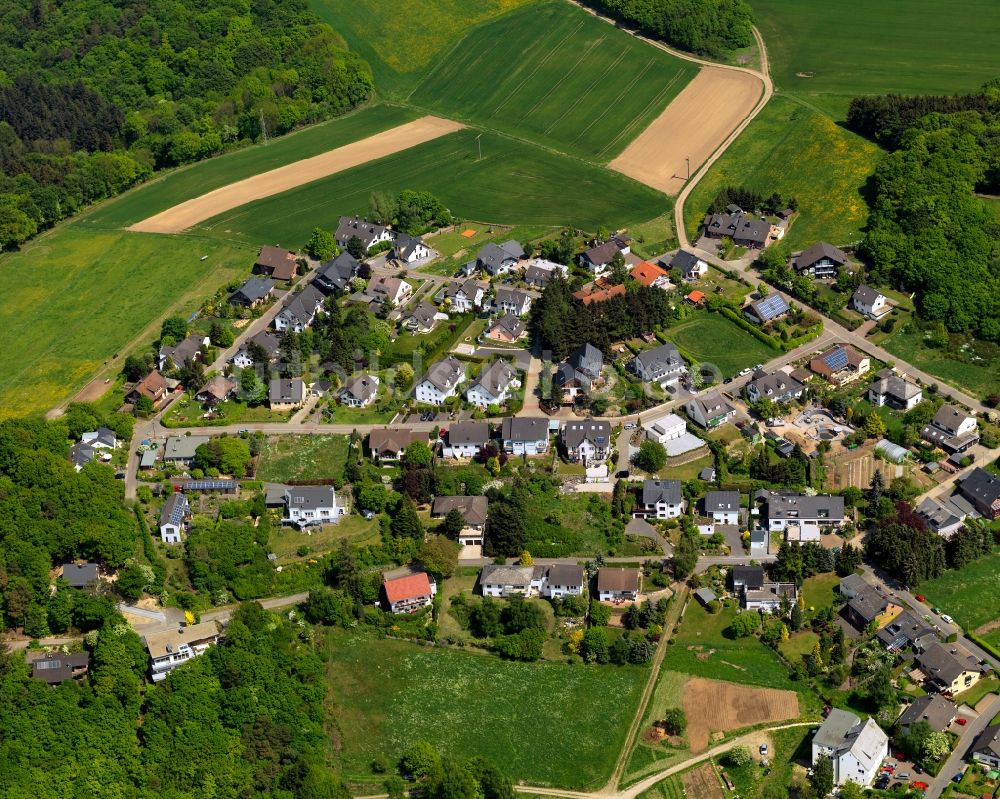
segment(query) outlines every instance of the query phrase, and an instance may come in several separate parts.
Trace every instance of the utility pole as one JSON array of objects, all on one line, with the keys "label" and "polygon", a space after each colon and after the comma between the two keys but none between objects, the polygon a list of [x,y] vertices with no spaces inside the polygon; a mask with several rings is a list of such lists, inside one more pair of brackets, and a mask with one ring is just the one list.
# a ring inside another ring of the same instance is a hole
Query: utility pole
[{"label": "utility pole", "polygon": [[268,143],[268,137],[265,120],[262,107],[259,111],[260,124],[262,133],[263,143],[266,146]]},{"label": "utility pole", "polygon": [[475,137],[477,142],[478,150],[478,161],[482,161],[481,141],[481,137],[484,133],[481,133]]},{"label": "utility pole", "polygon": [[687,175],[687,180],[690,180],[690,156],[686,157]]}]

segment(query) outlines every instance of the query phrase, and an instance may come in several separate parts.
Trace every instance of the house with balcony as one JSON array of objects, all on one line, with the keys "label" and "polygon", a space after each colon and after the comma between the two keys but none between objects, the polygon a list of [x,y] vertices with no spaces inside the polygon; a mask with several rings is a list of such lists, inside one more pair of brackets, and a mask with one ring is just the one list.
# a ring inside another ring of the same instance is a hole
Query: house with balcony
[{"label": "house with balcony", "polygon": [[220,639],[219,628],[215,622],[204,622],[143,636],[151,661],[151,674],[154,682],[159,682],[165,679],[171,671],[203,653]]},{"label": "house with balcony", "polygon": [[572,462],[581,462],[587,465],[603,463],[610,453],[611,443],[611,424],[606,421],[598,421],[591,418],[581,421],[567,421],[561,432],[561,442],[567,459]]},{"label": "house with balcony", "polygon": [[392,614],[415,613],[432,604],[437,591],[436,583],[426,572],[422,571],[396,577],[383,579],[382,590],[386,609]]}]

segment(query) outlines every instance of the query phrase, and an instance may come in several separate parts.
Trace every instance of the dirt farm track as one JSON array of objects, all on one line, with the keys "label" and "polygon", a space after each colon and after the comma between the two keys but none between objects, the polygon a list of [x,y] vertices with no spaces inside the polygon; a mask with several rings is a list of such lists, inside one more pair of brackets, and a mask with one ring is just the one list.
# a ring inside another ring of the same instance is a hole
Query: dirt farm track
[{"label": "dirt farm track", "polygon": [[736,684],[693,677],[685,683],[683,691],[683,705],[688,721],[687,735],[690,748],[693,753],[704,751],[708,747],[711,734],[748,727],[766,722],[783,721],[797,719],[800,714],[797,694],[792,691],[743,686]]},{"label": "dirt farm track", "polygon": [[688,158],[692,175],[752,110],[760,98],[763,87],[761,80],[750,73],[731,69],[704,67],[667,107],[609,166],[651,187],[676,197],[687,180]]},{"label": "dirt farm track", "polygon": [[133,231],[157,233],[178,233],[210,218],[253,201],[286,191],[301,185],[432,140],[465,127],[457,122],[428,115],[361,140],[233,183],[182,203],[133,225],[129,229]]}]

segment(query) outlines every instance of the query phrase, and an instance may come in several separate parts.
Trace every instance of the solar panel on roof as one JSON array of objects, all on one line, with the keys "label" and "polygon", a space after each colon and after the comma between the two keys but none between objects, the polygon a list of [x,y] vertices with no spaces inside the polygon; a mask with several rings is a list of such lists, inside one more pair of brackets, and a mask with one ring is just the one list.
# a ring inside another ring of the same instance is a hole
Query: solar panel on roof
[{"label": "solar panel on roof", "polygon": [[183,487],[187,490],[199,490],[203,491],[220,490],[228,490],[234,487],[236,481],[226,480],[194,480],[185,482]]},{"label": "solar panel on roof", "polygon": [[63,665],[60,660],[41,660],[34,663],[35,670],[42,670],[57,669]]},{"label": "solar panel on roof", "polygon": [[848,356],[846,350],[842,348],[838,348],[828,355],[824,357],[824,361],[831,370],[838,370],[844,368],[848,365]]},{"label": "solar panel on roof", "polygon": [[757,305],[758,312],[763,319],[770,319],[786,311],[787,306],[783,298],[779,295],[775,294],[760,301]]}]

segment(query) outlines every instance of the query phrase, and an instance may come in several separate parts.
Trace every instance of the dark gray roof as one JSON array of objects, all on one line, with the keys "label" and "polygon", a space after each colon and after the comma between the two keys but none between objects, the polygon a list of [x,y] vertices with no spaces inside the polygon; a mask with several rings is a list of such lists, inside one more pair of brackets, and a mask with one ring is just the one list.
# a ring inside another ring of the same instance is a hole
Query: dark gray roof
[{"label": "dark gray roof", "polygon": [[852,297],[852,301],[859,304],[870,306],[875,303],[880,296],[884,296],[880,292],[866,285],[862,284],[857,288]]},{"label": "dark gray roof", "polygon": [[426,301],[421,301],[406,316],[404,323],[408,325],[412,322],[414,326],[428,328],[433,326],[435,321],[436,309]]},{"label": "dark gray roof", "polygon": [[341,216],[339,220],[338,227],[335,236],[338,245],[345,248],[347,243],[352,237],[357,236],[367,249],[381,235],[389,229],[384,226],[358,217]]},{"label": "dark gray roof", "polygon": [[970,415],[953,405],[945,404],[938,409],[932,421],[934,425],[948,431],[955,431]]},{"label": "dark gray roof", "polygon": [[403,233],[398,233],[395,239],[394,247],[397,257],[401,257],[405,259],[420,246],[426,246],[422,238]]},{"label": "dark gray roof", "polygon": [[366,402],[377,393],[379,383],[370,375],[366,373],[360,373],[345,381],[344,392],[362,402]]},{"label": "dark gray roof", "polygon": [[905,709],[898,719],[897,724],[902,727],[911,725],[919,721],[926,721],[933,731],[939,732],[944,731],[956,717],[958,710],[956,705],[938,694],[929,694],[917,698]]},{"label": "dark gray roof", "polygon": [[995,511],[1000,511],[1000,481],[1000,477],[977,466],[960,484],[960,492],[972,503],[975,509],[990,519]]},{"label": "dark gray roof", "polygon": [[598,266],[609,264],[615,255],[625,248],[623,242],[613,237],[606,242],[597,245],[587,250],[583,253],[584,257],[593,265]]},{"label": "dark gray roof", "polygon": [[710,491],[706,493],[704,504],[706,513],[711,513],[717,511],[723,512],[728,511],[739,510],[740,506],[740,493],[737,491]]},{"label": "dark gray roof", "polygon": [[89,654],[85,651],[66,654],[60,652],[48,653],[42,657],[31,662],[33,678],[51,685],[57,684],[72,678],[74,669],[86,669],[89,664]]},{"label": "dark gray roof", "polygon": [[788,396],[801,392],[805,388],[802,384],[782,371],[778,371],[771,374],[766,374],[753,380],[751,384],[759,395],[766,398]]},{"label": "dark gray roof", "polygon": [[452,446],[473,444],[481,446],[490,440],[489,422],[481,421],[471,421],[469,422],[459,422],[452,425],[447,432],[448,443]]},{"label": "dark gray roof", "polygon": [[345,291],[349,286],[350,280],[357,275],[361,263],[345,250],[333,259],[323,262],[318,269],[312,283],[322,290],[328,292],[334,290]]},{"label": "dark gray roof", "polygon": [[591,419],[583,421],[568,421],[562,431],[563,442],[569,450],[576,450],[586,439],[599,448],[605,449],[610,447],[611,424],[605,421],[598,421]]},{"label": "dark gray roof", "polygon": [[604,357],[602,351],[593,345],[587,343],[582,345],[565,361],[576,370],[583,372],[592,378],[596,379],[600,374],[603,364]]},{"label": "dark gray roof", "polygon": [[547,582],[552,585],[582,587],[584,582],[584,570],[582,566],[567,564],[556,564],[547,567],[546,574]]},{"label": "dark gray roof", "polygon": [[512,381],[516,379],[518,373],[506,361],[498,360],[485,367],[470,388],[479,386],[494,398],[498,396],[509,388]]},{"label": "dark gray roof", "polygon": [[1000,725],[993,725],[986,728],[976,739],[971,749],[972,754],[981,753],[986,756],[994,758],[1000,758]]},{"label": "dark gray roof", "polygon": [[982,668],[979,663],[978,659],[958,643],[936,643],[917,656],[917,661],[924,674],[933,680],[949,685],[967,671],[981,672]]},{"label": "dark gray roof", "polygon": [[696,255],[684,250],[679,250],[672,258],[668,265],[673,268],[678,268],[686,271],[692,267],[696,266],[698,262],[703,260]]},{"label": "dark gray roof", "polygon": [[266,278],[251,277],[229,296],[229,302],[239,304],[252,304],[268,296],[274,288],[274,281]]},{"label": "dark gray roof", "polygon": [[508,312],[496,320],[490,329],[499,327],[506,331],[512,339],[517,339],[525,330],[525,323],[517,316],[512,313]]},{"label": "dark gray roof", "polygon": [[635,356],[636,363],[641,364],[645,371],[651,373],[668,372],[684,365],[683,361],[676,346],[671,343],[667,343],[641,352]]},{"label": "dark gray roof", "polygon": [[196,358],[204,345],[206,336],[197,334],[191,334],[177,344],[160,348],[160,352],[167,362],[179,368],[183,366],[187,360]]},{"label": "dark gray roof", "polygon": [[310,284],[300,292],[285,300],[282,309],[278,315],[293,322],[297,322],[303,326],[310,323],[318,308],[324,302],[324,296],[314,285]]},{"label": "dark gray roof", "polygon": [[173,493],[164,504],[159,515],[159,525],[169,524],[180,525],[190,510],[190,506],[186,497],[181,493]]},{"label": "dark gray roof", "polygon": [[645,480],[642,489],[642,503],[647,506],[662,502],[669,504],[680,504],[682,496],[681,482],[677,480]]},{"label": "dark gray roof", "polygon": [[463,518],[467,524],[480,528],[486,524],[488,513],[488,499],[484,496],[440,496],[435,498],[432,507],[432,516],[446,516],[451,510],[456,509],[461,513]]},{"label": "dark gray roof", "polygon": [[828,259],[839,265],[847,263],[848,259],[846,254],[841,250],[825,242],[818,242],[800,253],[794,261],[793,266],[797,271],[808,269],[822,259]]},{"label": "dark gray roof", "polygon": [[300,486],[296,487],[289,487],[285,492],[285,504],[290,508],[294,507],[300,510],[315,510],[332,507],[336,505],[335,493],[333,488],[328,486]]},{"label": "dark gray roof", "polygon": [[269,358],[273,358],[278,352],[280,347],[280,338],[267,330],[263,330],[248,339],[240,349],[246,350],[248,344],[254,343],[261,347],[267,354]]},{"label": "dark gray roof", "polygon": [[478,252],[477,261],[492,274],[496,274],[501,268],[505,261],[516,261],[524,256],[524,251],[518,242],[511,240],[500,244],[488,243]]},{"label": "dark gray roof", "polygon": [[430,366],[420,382],[427,381],[440,391],[444,393],[448,392],[463,379],[465,372],[464,365],[454,357],[450,356],[436,362]]},{"label": "dark gray roof", "polygon": [[79,565],[72,563],[67,563],[63,565],[63,577],[71,587],[78,588],[85,587],[96,582],[98,578],[98,568],[97,564],[87,562]]},{"label": "dark gray roof", "polygon": [[501,438],[505,441],[534,441],[547,440],[549,436],[548,418],[540,417],[508,417],[502,420],[501,429]]},{"label": "dark gray roof", "polygon": [[97,451],[89,444],[84,442],[80,442],[71,446],[69,450],[69,458],[75,467],[81,468],[94,460]]},{"label": "dark gray roof", "polygon": [[495,294],[494,304],[499,307],[503,304],[508,304],[518,308],[522,308],[526,300],[530,303],[532,295],[516,289],[498,288]]},{"label": "dark gray roof", "polygon": [[911,610],[906,610],[877,632],[876,636],[887,648],[898,650],[911,645],[916,641],[929,634],[934,635],[933,629]]},{"label": "dark gray roof", "polygon": [[300,379],[285,379],[275,378],[270,381],[268,398],[270,402],[287,403],[294,403],[301,402],[304,398],[304,382]]},{"label": "dark gray roof", "polygon": [[768,518],[795,520],[827,519],[838,521],[844,517],[844,497],[829,495],[822,495],[810,496],[799,494],[772,494],[768,500]]},{"label": "dark gray roof", "polygon": [[751,589],[759,589],[765,583],[765,576],[763,567],[759,565],[738,565],[733,567],[732,572],[732,579],[734,586],[741,584],[745,585]]}]

